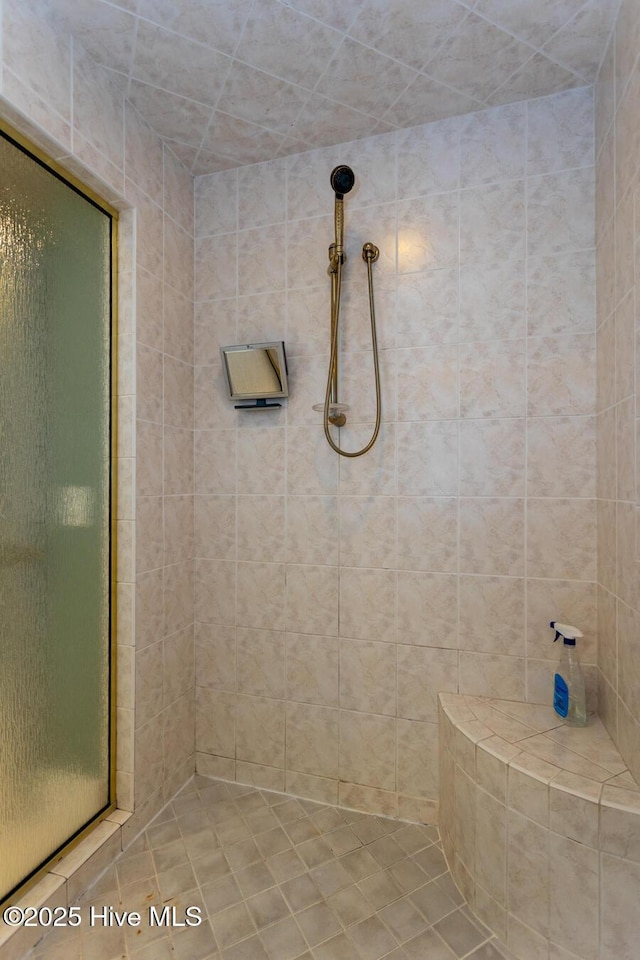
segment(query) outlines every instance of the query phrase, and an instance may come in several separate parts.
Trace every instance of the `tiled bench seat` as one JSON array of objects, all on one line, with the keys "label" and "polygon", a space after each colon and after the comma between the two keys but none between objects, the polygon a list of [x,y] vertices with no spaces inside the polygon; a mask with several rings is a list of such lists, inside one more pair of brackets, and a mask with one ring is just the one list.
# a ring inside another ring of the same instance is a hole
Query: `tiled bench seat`
[{"label": "tiled bench seat", "polygon": [[548,706],[443,693],[439,697],[441,752],[440,823],[443,845],[454,878],[475,913],[507,945],[518,960],[637,960],[640,956],[640,791],[599,718],[590,718],[587,728],[568,728]]}]

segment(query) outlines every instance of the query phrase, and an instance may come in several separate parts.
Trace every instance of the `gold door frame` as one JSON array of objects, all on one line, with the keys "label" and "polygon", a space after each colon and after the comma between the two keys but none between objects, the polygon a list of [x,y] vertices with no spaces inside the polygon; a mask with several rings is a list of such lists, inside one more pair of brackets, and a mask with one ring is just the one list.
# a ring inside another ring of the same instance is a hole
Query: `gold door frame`
[{"label": "gold door frame", "polygon": [[119,213],[116,209],[13,126],[0,115],[0,134],[11,142],[73,190],[109,216],[111,224],[110,239],[111,300],[110,319],[110,397],[109,530],[110,597],[109,602],[109,804],[55,852],[17,888],[1,902],[0,907],[19,901],[25,892],[51,871],[52,866],[64,857],[93,831],[95,827],[117,808],[116,791],[116,703],[117,591],[117,456],[118,416],[117,394],[118,374],[118,231]]}]

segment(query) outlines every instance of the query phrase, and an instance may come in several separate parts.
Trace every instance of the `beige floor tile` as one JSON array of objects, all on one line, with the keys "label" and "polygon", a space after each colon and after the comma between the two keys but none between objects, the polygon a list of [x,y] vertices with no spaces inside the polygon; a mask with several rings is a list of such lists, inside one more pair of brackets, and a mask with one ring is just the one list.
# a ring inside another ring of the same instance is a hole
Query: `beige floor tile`
[{"label": "beige floor tile", "polygon": [[317,947],[313,951],[314,960],[354,960],[355,947],[353,943],[347,935],[343,933],[334,937]]},{"label": "beige floor tile", "polygon": [[292,879],[282,884],[280,888],[290,906],[291,910],[296,913],[322,900],[323,896],[317,886],[308,874],[303,875]]},{"label": "beige floor tile", "polygon": [[384,871],[380,871],[364,879],[358,883],[358,888],[377,911],[394,901],[401,898],[403,893],[401,889],[395,881]]},{"label": "beige floor tile", "polygon": [[378,915],[396,937],[400,943],[415,936],[426,928],[428,923],[424,916],[418,911],[408,898],[403,898],[390,904],[381,910]]},{"label": "beige floor tile", "polygon": [[462,957],[481,944],[486,938],[470,920],[459,909],[436,923],[433,928],[442,938],[454,952],[457,957]]},{"label": "beige floor tile", "polygon": [[357,947],[363,960],[378,960],[396,947],[397,942],[378,917],[373,916],[349,928],[349,933]]},{"label": "beige floor tile", "polygon": [[288,918],[267,928],[260,933],[260,938],[265,947],[270,960],[293,960],[306,951],[307,944],[299,928],[293,918]]},{"label": "beige floor tile", "polygon": [[335,915],[325,903],[320,902],[295,915],[295,919],[303,933],[310,947],[313,947],[341,931],[341,926]]},{"label": "beige floor tile", "polygon": [[280,891],[276,886],[251,898],[246,903],[258,931],[271,924],[284,919],[290,915],[289,908]]},{"label": "beige floor tile", "polygon": [[[326,960],[451,960],[468,956],[474,960],[502,960],[503,954],[469,913],[447,869],[435,828],[378,817],[233,783],[217,782],[201,776],[194,778],[157,817],[87,895],[84,902],[141,911],[145,922],[137,929],[69,932],[64,939],[54,931],[42,940],[30,960],[149,960]],[[179,920],[188,904],[202,908],[203,924],[192,928],[165,928],[148,925],[148,904],[174,906]]]}]

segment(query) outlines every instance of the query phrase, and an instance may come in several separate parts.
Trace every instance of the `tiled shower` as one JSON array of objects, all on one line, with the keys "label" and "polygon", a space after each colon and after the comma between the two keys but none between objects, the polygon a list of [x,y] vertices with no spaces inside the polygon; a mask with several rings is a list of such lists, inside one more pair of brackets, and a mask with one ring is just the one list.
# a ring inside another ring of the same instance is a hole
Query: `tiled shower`
[{"label": "tiled shower", "polygon": [[[450,691],[549,702],[554,651],[548,621],[558,615],[586,626],[585,656],[595,697],[596,508],[594,168],[592,90],[582,89],[196,179],[195,402],[196,752],[199,771],[324,800],[427,820],[438,791],[437,692]],[[358,185],[345,199],[347,259],[345,283],[342,395],[355,409],[342,433],[344,448],[357,449],[370,435],[375,409],[362,243],[372,239],[382,250],[375,268],[381,347],[383,423],[378,443],[365,458],[340,462],[327,445],[314,406],[324,395],[329,350],[327,251],[333,228],[329,170],[338,162],[352,164]],[[224,343],[284,339],[288,350],[292,396],[281,412],[236,412],[225,396],[218,351]]]},{"label": "tiled shower", "polygon": [[[636,384],[638,360],[637,282],[639,205],[640,18],[635,0],[625,0],[597,85],[191,179],[189,172],[132,107],[107,72],[35,3],[2,0],[2,114],[123,210],[120,273],[118,794],[121,808],[135,811],[122,833],[128,843],[194,773],[410,820],[436,821],[438,792],[437,692],[447,691],[549,703],[554,655],[548,621],[559,615],[583,629],[588,695],[635,776],[640,776],[639,563]],[[341,438],[348,449],[369,437],[374,410],[362,243],[370,239],[382,250],[375,272],[383,383],[383,425],[378,443],[364,459],[339,462],[324,440],[320,415],[311,410],[324,397],[329,335],[327,249],[332,233],[331,168],[342,162],[352,165],[358,184],[345,201],[347,247],[342,394],[353,409]],[[283,338],[288,351],[291,397],[281,411],[236,412],[224,394],[219,363],[220,345]]]}]

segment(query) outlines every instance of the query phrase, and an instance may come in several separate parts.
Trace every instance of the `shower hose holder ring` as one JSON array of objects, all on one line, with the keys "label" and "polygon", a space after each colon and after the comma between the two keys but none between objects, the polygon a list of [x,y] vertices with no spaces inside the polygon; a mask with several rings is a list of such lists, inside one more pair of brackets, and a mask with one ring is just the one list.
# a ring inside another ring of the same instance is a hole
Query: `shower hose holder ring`
[{"label": "shower hose holder ring", "polygon": [[339,252],[336,243],[331,243],[328,249],[329,265],[326,272],[330,275],[337,273],[338,265],[346,263],[347,257],[345,251]]}]

